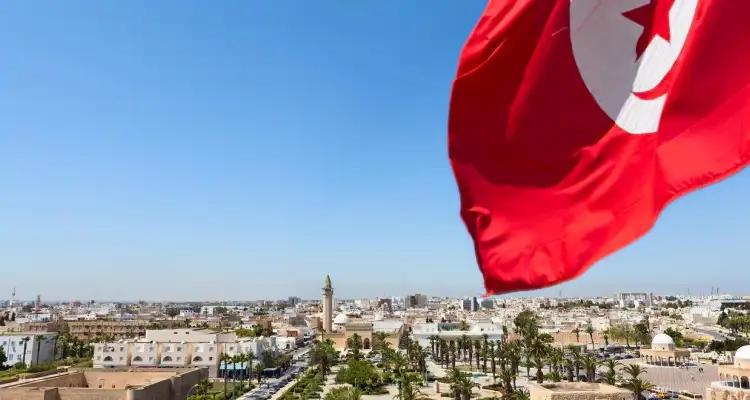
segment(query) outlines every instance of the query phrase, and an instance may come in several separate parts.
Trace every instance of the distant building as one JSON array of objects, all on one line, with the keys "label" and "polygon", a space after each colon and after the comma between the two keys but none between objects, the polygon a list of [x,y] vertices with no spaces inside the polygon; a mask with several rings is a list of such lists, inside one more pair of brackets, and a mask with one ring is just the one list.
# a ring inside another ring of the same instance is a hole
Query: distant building
[{"label": "distant building", "polygon": [[106,336],[116,340],[121,339],[133,338],[145,335],[149,322],[140,320],[132,321],[115,321],[93,320],[85,321],[71,321],[67,322],[69,329],[70,335],[81,341],[88,342],[96,340],[100,337]]},{"label": "distant building", "polygon": [[295,296],[291,296],[289,297],[288,298],[288,302],[289,306],[293,307],[295,306],[301,302],[301,298]]},{"label": "distant building", "polygon": [[495,300],[487,298],[489,299],[483,299],[481,302],[481,307],[484,309],[493,309],[494,307],[494,301]]},{"label": "distant building", "polygon": [[405,304],[405,308],[424,308],[427,304],[427,296],[422,294],[417,293],[412,295],[407,295],[404,302]]}]

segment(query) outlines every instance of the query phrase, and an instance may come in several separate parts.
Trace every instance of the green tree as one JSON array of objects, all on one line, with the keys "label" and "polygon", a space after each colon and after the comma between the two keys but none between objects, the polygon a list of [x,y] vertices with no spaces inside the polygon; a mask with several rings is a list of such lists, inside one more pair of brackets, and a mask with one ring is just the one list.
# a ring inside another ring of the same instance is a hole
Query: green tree
[{"label": "green tree", "polygon": [[3,366],[7,361],[7,356],[4,350],[4,347],[0,347],[0,366]]},{"label": "green tree", "polygon": [[325,396],[323,400],[362,400],[362,392],[360,389],[351,387],[340,387],[331,389]]},{"label": "green tree", "polygon": [[361,336],[355,333],[353,335],[346,339],[346,346],[351,352],[353,358],[357,359],[361,359],[361,351],[363,347],[363,342]]},{"label": "green tree", "polygon": [[614,359],[608,359],[603,362],[603,364],[607,369],[602,375],[604,382],[610,385],[616,385],[617,381],[617,367],[621,364]]},{"label": "green tree", "polygon": [[640,400],[644,398],[642,392],[652,389],[654,385],[648,381],[640,378],[640,375],[646,372],[646,369],[637,364],[630,364],[625,366],[622,371],[629,376],[625,380],[624,386],[633,392],[635,400]]},{"label": "green tree", "polygon": [[455,400],[469,400],[472,394],[473,388],[479,386],[470,379],[468,374],[466,374],[454,368],[455,369],[450,370],[448,374],[447,379],[450,385],[451,392]]},{"label": "green tree", "polygon": [[30,340],[30,337],[27,336],[22,339],[23,345],[23,351],[22,362],[23,366],[28,368],[28,366],[26,363],[26,355],[27,345]]},{"label": "green tree", "polygon": [[593,335],[595,331],[592,326],[590,322],[586,327],[585,330],[585,332],[589,335],[592,346],[592,349],[596,347],[595,346]]}]

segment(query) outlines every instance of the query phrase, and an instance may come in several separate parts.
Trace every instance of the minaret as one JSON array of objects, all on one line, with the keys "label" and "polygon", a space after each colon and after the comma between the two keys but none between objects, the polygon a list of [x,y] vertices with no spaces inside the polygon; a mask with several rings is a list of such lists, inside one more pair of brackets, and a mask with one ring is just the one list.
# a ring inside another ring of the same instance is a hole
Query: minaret
[{"label": "minaret", "polygon": [[333,289],[330,277],[327,275],[324,283],[322,299],[323,317],[323,330],[328,333],[332,332],[333,294]]}]

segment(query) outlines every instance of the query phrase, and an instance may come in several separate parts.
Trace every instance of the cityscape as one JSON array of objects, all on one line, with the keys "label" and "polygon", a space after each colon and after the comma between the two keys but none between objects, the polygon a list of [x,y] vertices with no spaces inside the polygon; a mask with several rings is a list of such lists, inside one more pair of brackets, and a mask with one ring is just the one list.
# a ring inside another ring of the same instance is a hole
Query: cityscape
[{"label": "cityscape", "polygon": [[721,293],[717,287],[710,295],[697,296],[650,293],[615,293],[607,297],[583,298],[522,297],[480,297],[448,298],[416,293],[381,298],[337,299],[334,276],[322,277],[319,298],[306,300],[296,296],[248,302],[100,302],[96,301],[46,302],[41,294],[30,300],[14,291],[0,306],[0,399],[330,399],[496,399],[633,399],[745,399],[750,397],[750,315],[750,298]]}]

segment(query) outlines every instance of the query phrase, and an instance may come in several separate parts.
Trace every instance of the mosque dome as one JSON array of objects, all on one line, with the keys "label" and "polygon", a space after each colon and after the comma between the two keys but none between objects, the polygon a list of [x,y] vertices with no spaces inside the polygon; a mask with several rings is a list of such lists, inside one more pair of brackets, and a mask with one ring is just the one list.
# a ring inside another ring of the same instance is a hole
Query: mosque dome
[{"label": "mosque dome", "polygon": [[674,340],[670,336],[663,333],[658,333],[660,334],[655,335],[652,341],[652,349],[661,350],[674,350],[675,346]]},{"label": "mosque dome", "polygon": [[347,322],[348,324],[349,319],[347,315],[343,313],[340,313],[334,318],[333,323],[339,325],[345,325]]},{"label": "mosque dome", "polygon": [[734,364],[739,367],[746,368],[750,365],[750,345],[746,345],[739,348],[736,352],[734,356]]}]

